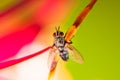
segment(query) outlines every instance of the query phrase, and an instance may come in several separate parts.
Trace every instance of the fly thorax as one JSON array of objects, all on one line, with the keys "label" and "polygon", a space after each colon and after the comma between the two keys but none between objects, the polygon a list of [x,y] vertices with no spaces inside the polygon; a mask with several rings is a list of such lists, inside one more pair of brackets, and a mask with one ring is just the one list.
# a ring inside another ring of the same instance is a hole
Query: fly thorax
[{"label": "fly thorax", "polygon": [[65,41],[64,37],[56,37],[55,40],[55,46],[59,48],[60,47],[64,47],[65,43]]}]

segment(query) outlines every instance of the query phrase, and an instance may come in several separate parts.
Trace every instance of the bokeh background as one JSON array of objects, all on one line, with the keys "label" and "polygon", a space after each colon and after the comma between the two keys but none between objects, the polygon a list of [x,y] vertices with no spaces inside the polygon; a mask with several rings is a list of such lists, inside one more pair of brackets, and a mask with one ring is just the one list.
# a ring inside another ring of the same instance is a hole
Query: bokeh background
[{"label": "bokeh background", "polygon": [[[52,45],[53,39],[52,34],[55,30],[55,26],[61,26],[61,30],[65,33],[74,21],[80,12],[90,1],[91,0],[34,0],[0,0],[0,62],[2,62],[13,59],[20,58],[24,56],[32,54],[45,48],[51,45]],[[120,75],[120,63],[119,65],[120,57],[120,37],[119,39],[120,32],[119,23],[120,15],[119,17],[120,11],[119,13],[120,8],[119,7],[120,1],[116,0],[98,0],[94,7],[90,12],[81,25],[78,31],[72,40],[73,42],[73,46],[83,55],[85,62],[84,64],[80,64],[73,62],[75,61],[69,60],[68,62],[64,62],[60,60],[57,66],[56,71],[54,76],[54,80],[119,80],[120,78],[119,73]],[[48,51],[38,56],[25,61],[19,64],[14,65],[10,67],[3,69],[0,70],[0,80],[47,80],[48,72],[47,64],[47,60],[49,52],[49,49]]]}]

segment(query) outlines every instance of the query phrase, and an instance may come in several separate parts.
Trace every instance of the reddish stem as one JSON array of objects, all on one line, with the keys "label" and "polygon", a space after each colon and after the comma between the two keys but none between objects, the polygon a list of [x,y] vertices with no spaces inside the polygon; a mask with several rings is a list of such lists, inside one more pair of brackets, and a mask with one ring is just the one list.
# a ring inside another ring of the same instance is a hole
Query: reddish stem
[{"label": "reddish stem", "polygon": [[50,49],[51,47],[50,46],[40,51],[35,53],[21,58],[8,61],[4,62],[1,62],[0,65],[0,69],[3,69],[8,67],[19,63],[27,60],[39,55]]}]

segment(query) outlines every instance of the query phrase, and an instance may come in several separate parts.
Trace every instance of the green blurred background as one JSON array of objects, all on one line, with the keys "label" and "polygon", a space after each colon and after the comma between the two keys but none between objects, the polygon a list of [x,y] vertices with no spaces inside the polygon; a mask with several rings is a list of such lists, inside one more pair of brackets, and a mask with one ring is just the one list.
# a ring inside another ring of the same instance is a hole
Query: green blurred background
[{"label": "green blurred background", "polygon": [[[94,7],[93,8],[80,26],[80,27],[74,38],[72,39],[74,47],[80,51],[83,56],[85,60],[85,63],[80,65],[81,64],[76,63],[71,60],[68,62],[66,66],[71,74],[73,76],[74,80],[120,80],[120,62],[119,64],[120,58],[120,37],[119,39],[120,31],[120,8],[120,1],[118,0],[98,0]],[[67,30],[74,21],[81,10],[88,4],[90,0],[77,0],[76,5],[71,11],[71,12],[68,16],[68,17],[63,24],[60,25],[63,27],[61,27],[64,32],[68,31]],[[14,3],[14,2],[14,0],[10,0],[4,1],[6,0],[1,0],[0,8],[0,12],[1,11],[6,8],[10,5]],[[16,2],[15,2],[16,5],[18,3]],[[18,1],[19,3],[19,0]]]},{"label": "green blurred background", "polygon": [[[75,47],[80,51],[83,56],[85,60],[85,63],[80,65],[71,61],[66,65],[72,76],[73,76],[74,80],[120,80],[120,58],[120,18],[120,1],[116,0],[98,0],[97,2],[89,14],[83,22],[80,27],[78,31],[72,41],[73,41],[74,48]],[[88,4],[90,0],[81,0],[83,1],[78,1],[78,3],[75,9],[73,9],[73,13],[71,13],[69,18],[67,19],[66,23],[63,24],[63,26],[68,26],[68,27],[64,27],[65,32],[75,19],[77,15],[84,7],[84,6]]]}]

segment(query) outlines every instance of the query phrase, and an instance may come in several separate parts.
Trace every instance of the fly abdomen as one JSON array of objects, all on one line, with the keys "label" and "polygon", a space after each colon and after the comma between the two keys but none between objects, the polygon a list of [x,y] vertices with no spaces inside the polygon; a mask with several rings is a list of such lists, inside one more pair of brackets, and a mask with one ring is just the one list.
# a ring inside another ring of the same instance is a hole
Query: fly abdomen
[{"label": "fly abdomen", "polygon": [[60,55],[63,60],[66,61],[69,59],[68,51],[64,50],[62,50],[61,52],[60,50]]}]

